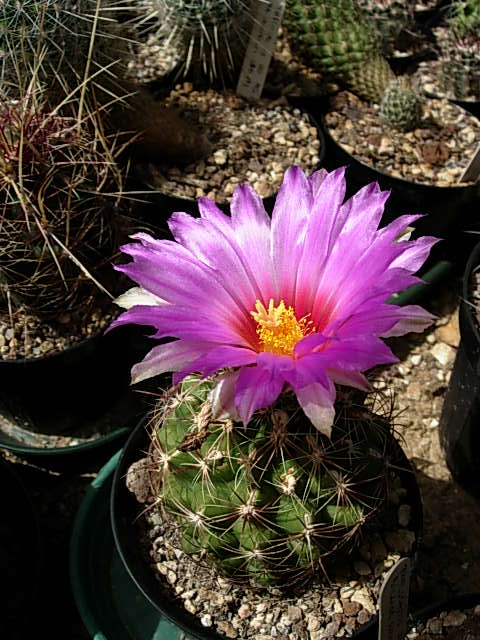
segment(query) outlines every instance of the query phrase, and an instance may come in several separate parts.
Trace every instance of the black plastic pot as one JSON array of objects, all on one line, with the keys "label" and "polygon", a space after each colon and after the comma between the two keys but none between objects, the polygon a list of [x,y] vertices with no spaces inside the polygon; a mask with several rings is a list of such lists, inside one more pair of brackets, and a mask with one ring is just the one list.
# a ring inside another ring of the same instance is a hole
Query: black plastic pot
[{"label": "black plastic pot", "polygon": [[[473,608],[480,604],[480,593],[463,593],[443,601],[434,603],[416,612],[413,612],[409,617],[409,628],[415,627],[415,623],[424,622],[433,617],[438,615],[443,612],[449,612],[455,610],[461,610]],[[471,636],[459,636],[457,637],[467,640]]]},{"label": "black plastic pot", "polygon": [[[142,359],[151,346],[138,327],[121,327],[106,335],[99,333],[60,352],[38,358],[10,361],[0,360],[0,446],[37,462],[43,466],[69,468],[86,456],[111,455],[124,440],[146,410],[146,396],[130,387],[130,370],[132,365]],[[72,439],[72,446],[58,446],[59,438],[67,436]]]},{"label": "black plastic pot", "polygon": [[471,254],[466,267],[463,280],[462,300],[460,304],[459,319],[461,339],[443,406],[440,422],[440,431],[442,444],[445,450],[447,463],[455,480],[474,495],[480,496],[480,334],[478,322],[475,316],[475,307],[471,300],[471,295],[473,274],[480,266],[480,242]]},{"label": "black plastic pot", "polygon": [[326,147],[326,156],[325,161],[328,168],[347,166],[347,182],[350,196],[365,185],[377,181],[383,190],[391,190],[391,194],[386,203],[382,224],[387,224],[404,213],[416,213],[427,214],[415,222],[416,235],[431,235],[448,240],[457,236],[459,231],[468,228],[469,223],[476,218],[480,199],[480,181],[474,184],[451,186],[440,186],[417,183],[387,174],[359,160],[346,151],[329,133],[329,129],[322,116],[322,124],[324,131]]},{"label": "black plastic pot", "polygon": [[[116,548],[128,572],[138,589],[157,611],[186,632],[188,636],[200,640],[225,640],[224,636],[202,627],[197,617],[187,612],[178,602],[167,597],[159,586],[158,579],[142,554],[139,543],[140,529],[135,525],[143,509],[126,487],[125,478],[127,471],[131,464],[144,456],[149,447],[150,437],[145,422],[141,422],[129,438],[121,454],[113,479],[111,499],[111,522]],[[403,451],[396,441],[392,441],[392,449],[391,466],[400,474],[408,495],[408,501],[411,506],[411,519],[414,524],[418,544],[422,538],[423,526],[423,512],[420,494],[412,469]],[[378,618],[374,619],[359,628],[352,637],[368,640],[376,640],[378,633]]]},{"label": "black plastic pot", "polygon": [[0,520],[0,572],[3,588],[0,622],[0,636],[6,640],[19,640],[24,637],[27,624],[34,613],[36,596],[38,591],[42,557],[42,550],[36,514],[29,497],[13,469],[13,465],[0,457],[0,477],[2,516]]}]

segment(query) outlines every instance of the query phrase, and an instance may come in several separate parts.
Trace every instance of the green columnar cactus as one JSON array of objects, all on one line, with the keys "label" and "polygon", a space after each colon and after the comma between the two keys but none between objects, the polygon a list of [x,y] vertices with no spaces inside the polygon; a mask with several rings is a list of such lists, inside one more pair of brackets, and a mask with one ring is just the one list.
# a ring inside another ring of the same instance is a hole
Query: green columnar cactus
[{"label": "green columnar cactus", "polygon": [[296,51],[307,58],[309,62],[324,71],[334,79],[345,84],[355,93],[361,97],[373,102],[379,102],[387,85],[395,76],[381,53],[381,43],[375,30],[362,13],[354,0],[287,0],[285,19],[286,28]]},{"label": "green columnar cactus", "polygon": [[397,129],[407,131],[417,126],[421,118],[422,112],[422,102],[417,92],[411,86],[405,78],[395,78],[388,86],[384,93],[380,107],[380,113],[388,124]]},{"label": "green columnar cactus", "polygon": [[225,574],[263,586],[274,584],[282,580],[305,578],[322,558],[353,541],[363,525],[377,510],[386,496],[389,475],[386,470],[385,445],[389,429],[388,421],[370,413],[366,408],[350,406],[350,413],[338,411],[332,439],[325,438],[311,424],[297,405],[294,394],[284,394],[273,408],[256,413],[246,428],[228,419],[212,419],[208,396],[212,381],[190,376],[165,403],[156,417],[153,442],[160,472],[158,497],[165,510],[175,518],[181,533],[184,552],[190,554],[202,551]]},{"label": "green columnar cactus", "polygon": [[396,43],[401,32],[406,29],[411,29],[414,25],[414,18],[413,3],[408,0],[358,0],[359,7],[368,17],[375,29],[380,35],[383,49],[385,53],[389,54],[395,49]]},{"label": "green columnar cactus", "polygon": [[252,0],[139,0],[135,7],[142,27],[147,19],[153,19],[151,28],[160,42],[174,50],[177,64],[177,72],[186,75],[192,70],[194,77],[205,78],[211,82],[217,79],[222,80],[234,76],[241,63],[252,21]]},{"label": "green columnar cactus", "polygon": [[445,92],[459,99],[466,98],[480,98],[480,4],[475,0],[458,0],[452,4],[448,21],[449,28],[446,40],[442,45],[441,59],[443,60],[442,72],[442,83]]},{"label": "green columnar cactus", "polygon": [[37,316],[54,317],[72,310],[94,298],[100,286],[100,267],[109,265],[116,252],[119,240],[116,236],[120,218],[117,208],[120,198],[108,193],[121,193],[122,180],[115,163],[115,147],[113,142],[101,136],[101,126],[78,126],[77,118],[56,115],[43,103],[36,104],[28,97],[13,101],[3,95],[0,107],[0,307],[13,317],[15,309],[22,306]]}]

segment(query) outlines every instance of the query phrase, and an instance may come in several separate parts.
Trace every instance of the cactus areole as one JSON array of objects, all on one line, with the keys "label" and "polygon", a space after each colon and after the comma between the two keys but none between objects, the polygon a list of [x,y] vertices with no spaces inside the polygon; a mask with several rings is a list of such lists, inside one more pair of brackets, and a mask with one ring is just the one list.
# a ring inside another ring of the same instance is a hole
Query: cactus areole
[{"label": "cactus areole", "polygon": [[335,383],[366,390],[371,389],[363,373],[375,365],[397,361],[381,338],[426,329],[433,317],[418,306],[400,307],[386,303],[392,294],[420,281],[413,274],[420,268],[436,240],[430,237],[398,242],[397,236],[420,216],[402,216],[383,229],[378,227],[388,195],[373,182],[345,202],[344,168],[329,172],[321,170],[308,177],[296,166],[286,171],[270,220],[258,195],[246,184],[236,188],[229,217],[207,198],[199,199],[200,219],[181,213],[173,213],[168,224],[175,240],[157,240],[142,232],[133,236],[134,242],[121,249],[134,260],[116,268],[140,285],[123,294],[116,302],[127,309],[111,326],[133,323],[155,326],[154,339],[176,338],[153,348],[132,370],[133,383],[172,370],[175,384],[194,372],[206,377],[218,372],[212,408],[215,416],[226,414],[247,425],[255,411],[272,405],[283,391],[292,388],[303,411],[318,430],[329,437],[334,416]]},{"label": "cactus areole", "polygon": [[206,198],[199,201],[200,219],[176,212],[168,222],[175,240],[157,240],[145,234],[134,235],[135,242],[122,248],[134,260],[117,268],[139,284],[121,296],[117,302],[128,309],[111,326],[133,323],[155,326],[157,339],[174,338],[154,347],[142,362],[133,367],[134,382],[171,370],[176,385],[162,402],[153,421],[153,458],[156,469],[155,498],[177,523],[184,553],[205,555],[225,574],[262,587],[304,577],[334,552],[354,540],[361,526],[378,510],[388,492],[390,421],[355,403],[347,392],[336,398],[335,384],[370,390],[364,372],[375,365],[397,361],[381,338],[425,329],[433,317],[418,306],[398,307],[386,303],[391,294],[419,281],[413,274],[423,263],[435,239],[427,237],[412,241],[397,241],[397,236],[418,216],[403,216],[381,230],[377,230],[388,195],[372,183],[345,202],[344,170],[318,171],[308,178],[297,166],[287,170],[270,220],[260,199],[248,185],[237,187],[228,217]]}]

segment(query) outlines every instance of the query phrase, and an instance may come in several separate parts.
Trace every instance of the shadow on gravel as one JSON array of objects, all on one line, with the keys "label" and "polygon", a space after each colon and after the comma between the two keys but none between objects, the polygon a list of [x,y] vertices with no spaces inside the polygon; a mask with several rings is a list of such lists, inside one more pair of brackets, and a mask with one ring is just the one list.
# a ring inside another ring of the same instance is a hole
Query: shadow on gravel
[{"label": "shadow on gravel", "polygon": [[480,592],[480,502],[474,499],[452,480],[444,481],[431,478],[421,471],[422,461],[413,459],[413,463],[416,467],[416,474],[422,496],[424,511],[424,540],[419,550],[416,569],[411,588],[412,608],[417,609],[459,593],[472,592]]}]

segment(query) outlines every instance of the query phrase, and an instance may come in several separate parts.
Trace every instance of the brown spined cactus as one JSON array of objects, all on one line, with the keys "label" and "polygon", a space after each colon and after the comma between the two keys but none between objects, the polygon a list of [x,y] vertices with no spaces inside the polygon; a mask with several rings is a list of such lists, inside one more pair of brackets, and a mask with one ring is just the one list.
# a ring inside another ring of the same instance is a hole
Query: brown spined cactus
[{"label": "brown spined cactus", "polygon": [[388,448],[392,429],[388,420],[349,400],[339,402],[331,439],[326,438],[315,429],[299,408],[294,394],[284,394],[274,406],[256,413],[246,428],[230,419],[213,419],[209,399],[211,381],[190,376],[161,403],[153,422],[153,443],[156,468],[153,473],[155,498],[176,523],[181,536],[183,551],[188,554],[202,553],[225,575],[260,587],[292,580],[304,581],[333,553],[354,543],[361,531],[383,504],[389,489]]},{"label": "brown spined cactus", "polygon": [[0,108],[0,306],[12,315],[19,306],[38,316],[53,317],[84,305],[100,291],[107,292],[101,281],[101,268],[108,265],[118,249],[119,209],[122,198],[122,177],[115,162],[116,143],[103,134],[99,123],[92,114],[80,123],[77,119],[63,116],[42,102],[37,103],[28,96],[16,101],[4,96]]}]

